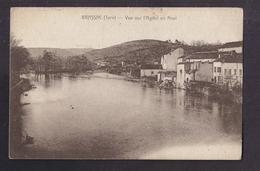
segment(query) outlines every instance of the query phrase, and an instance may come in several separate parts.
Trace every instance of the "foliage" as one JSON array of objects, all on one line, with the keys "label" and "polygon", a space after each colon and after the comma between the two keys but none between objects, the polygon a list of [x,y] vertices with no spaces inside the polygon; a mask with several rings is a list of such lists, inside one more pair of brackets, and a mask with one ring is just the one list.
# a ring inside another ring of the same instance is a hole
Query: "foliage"
[{"label": "foliage", "polygon": [[42,60],[44,64],[45,70],[45,72],[50,70],[51,66],[52,68],[52,64],[54,64],[55,60],[55,54],[51,52],[45,51],[44,50]]},{"label": "foliage", "polygon": [[82,55],[80,56],[73,56],[68,58],[66,62],[66,70],[74,72],[83,72],[89,70],[93,69],[92,68],[92,64],[88,59],[86,56]]},{"label": "foliage", "polygon": [[16,72],[20,72],[22,69],[26,67],[29,62],[30,53],[28,51],[25,47],[21,46],[19,46],[20,41],[15,39],[15,38],[11,36],[10,42],[10,46],[11,62],[11,70]]}]

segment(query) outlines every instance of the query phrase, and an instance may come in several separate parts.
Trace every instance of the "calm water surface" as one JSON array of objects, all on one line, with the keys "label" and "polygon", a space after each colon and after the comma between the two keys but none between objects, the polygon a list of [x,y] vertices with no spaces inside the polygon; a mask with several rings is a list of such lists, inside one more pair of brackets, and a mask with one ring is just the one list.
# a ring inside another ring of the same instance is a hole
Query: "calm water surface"
[{"label": "calm water surface", "polygon": [[[202,158],[208,154],[215,158],[241,153],[241,107],[224,104],[203,97],[189,94],[182,90],[176,89],[170,92],[162,91],[155,87],[144,86],[140,83],[135,83],[122,80],[93,77],[89,79],[80,77],[71,77],[59,75],[47,77],[43,76],[30,76],[31,81],[37,88],[30,90],[27,96],[22,95],[21,99],[22,103],[31,103],[28,105],[24,105],[22,119],[23,134],[33,136],[35,141],[34,144],[25,146],[27,157],[38,158],[128,158],[136,159],[145,158],[183,158],[192,157],[193,153],[198,153],[197,157]],[[111,75],[105,76],[109,78]]]}]

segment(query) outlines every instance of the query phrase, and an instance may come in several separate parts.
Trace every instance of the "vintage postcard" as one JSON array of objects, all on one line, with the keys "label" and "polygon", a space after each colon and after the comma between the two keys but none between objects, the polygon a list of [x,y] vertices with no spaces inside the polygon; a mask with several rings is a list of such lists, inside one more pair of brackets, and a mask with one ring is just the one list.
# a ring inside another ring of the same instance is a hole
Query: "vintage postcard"
[{"label": "vintage postcard", "polygon": [[104,159],[191,160],[240,160],[242,156],[242,107],[243,65],[243,10],[239,8],[124,8],[115,7],[111,8],[83,7],[72,8],[36,7],[13,7],[10,12],[11,20],[10,33],[10,105],[9,158],[14,159]]}]

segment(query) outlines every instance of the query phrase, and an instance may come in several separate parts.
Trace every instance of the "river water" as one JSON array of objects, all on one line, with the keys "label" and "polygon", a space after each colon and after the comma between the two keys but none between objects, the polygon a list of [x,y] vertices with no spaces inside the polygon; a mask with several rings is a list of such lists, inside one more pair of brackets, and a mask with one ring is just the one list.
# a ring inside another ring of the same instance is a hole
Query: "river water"
[{"label": "river water", "polygon": [[242,142],[241,138],[242,130],[242,117],[241,106],[232,105],[214,101],[206,97],[187,93],[184,90],[176,89],[169,91],[160,90],[155,87],[145,86],[140,83],[133,82],[117,79],[108,79],[118,77],[108,74],[103,73],[100,77],[93,77],[89,78],[60,75],[51,76],[47,77],[43,75],[39,76],[32,75],[28,76],[32,82],[37,88],[31,90],[21,97],[21,103],[31,103],[22,107],[22,134],[34,137],[34,144],[24,145],[24,157],[31,158],[57,158],[106,159],[239,159],[241,156]]}]

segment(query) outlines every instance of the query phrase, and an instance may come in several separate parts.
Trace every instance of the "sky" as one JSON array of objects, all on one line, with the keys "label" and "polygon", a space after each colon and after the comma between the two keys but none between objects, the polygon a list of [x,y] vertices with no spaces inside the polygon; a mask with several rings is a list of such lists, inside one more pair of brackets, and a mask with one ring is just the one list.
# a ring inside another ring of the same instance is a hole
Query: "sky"
[{"label": "sky", "polygon": [[[19,7],[11,8],[11,34],[17,39],[21,40],[21,45],[28,47],[74,48],[102,48],[133,40],[147,39],[166,40],[173,40],[177,39],[189,43],[198,40],[203,40],[209,43],[239,41],[243,39],[243,10],[240,8],[117,8],[83,8],[79,7],[73,8],[57,8],[51,7],[47,8]],[[132,17],[132,21],[128,19]]]}]

